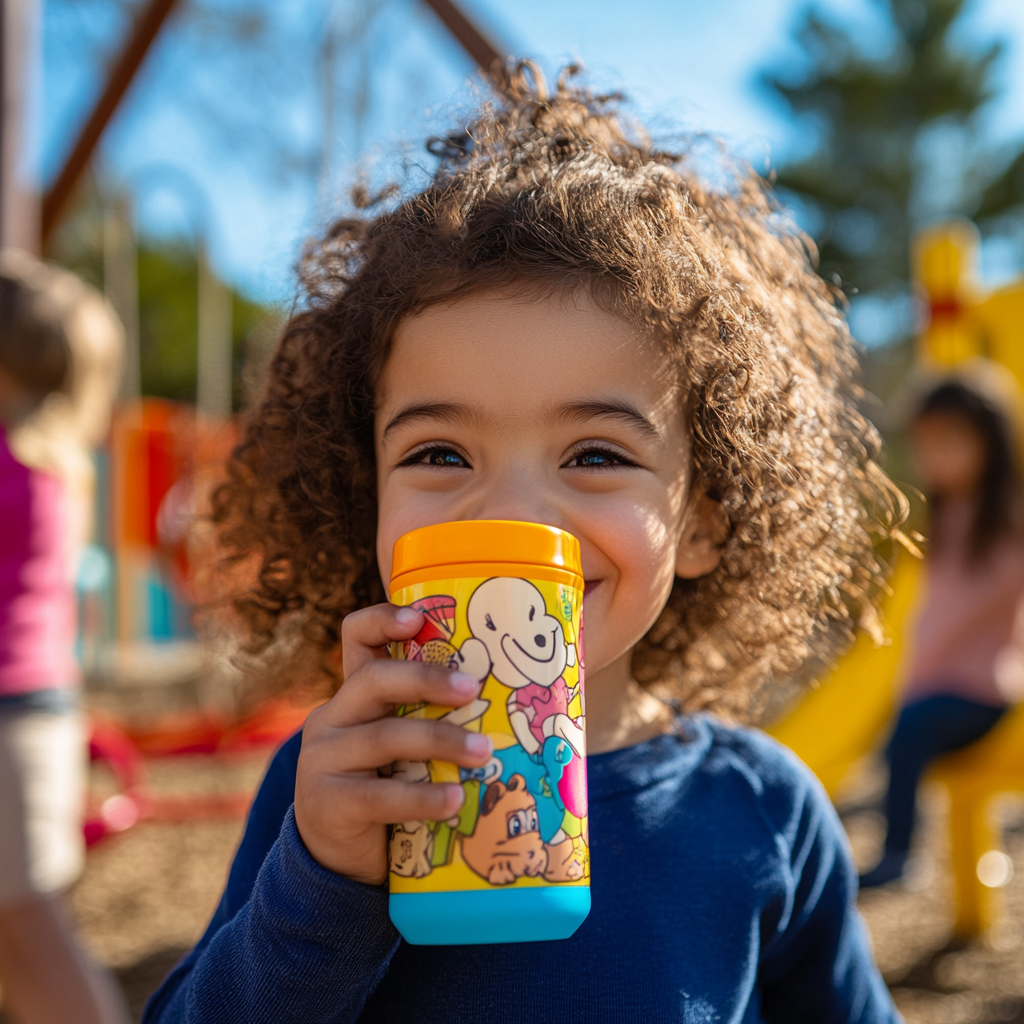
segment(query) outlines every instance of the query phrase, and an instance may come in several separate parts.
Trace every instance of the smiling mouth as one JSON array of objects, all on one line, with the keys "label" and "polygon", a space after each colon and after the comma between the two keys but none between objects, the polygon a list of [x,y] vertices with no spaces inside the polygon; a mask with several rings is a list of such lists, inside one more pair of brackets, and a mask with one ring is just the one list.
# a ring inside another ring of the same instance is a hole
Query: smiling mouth
[{"label": "smiling mouth", "polygon": [[[555,638],[558,630],[554,630],[550,633],[552,642],[550,655],[544,659],[540,659],[532,656],[513,638],[508,634],[502,637],[501,646],[504,652],[504,643],[506,639],[512,639],[512,642],[521,653],[531,661],[537,664],[548,664],[554,659],[555,653]],[[513,660],[512,664],[515,664]]]}]

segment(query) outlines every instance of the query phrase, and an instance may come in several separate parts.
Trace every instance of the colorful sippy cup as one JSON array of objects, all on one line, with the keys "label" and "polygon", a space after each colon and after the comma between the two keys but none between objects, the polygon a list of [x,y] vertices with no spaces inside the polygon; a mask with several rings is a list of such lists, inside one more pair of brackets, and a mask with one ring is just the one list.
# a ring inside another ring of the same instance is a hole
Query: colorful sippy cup
[{"label": "colorful sippy cup", "polygon": [[390,917],[409,943],[439,945],[536,941],[569,938],[590,910],[582,618],[583,583],[578,540],[556,527],[516,521],[462,521],[429,526],[407,533],[395,543],[390,588],[391,602],[423,611],[426,623],[413,640],[392,644],[392,657],[441,665],[473,676],[483,683],[477,699],[457,710],[428,704],[400,705],[397,715],[441,719],[491,736],[495,753],[485,766],[468,770],[446,762],[395,762],[392,775],[416,782],[458,782],[466,796],[458,815],[446,821],[408,821],[392,825],[389,843]]}]

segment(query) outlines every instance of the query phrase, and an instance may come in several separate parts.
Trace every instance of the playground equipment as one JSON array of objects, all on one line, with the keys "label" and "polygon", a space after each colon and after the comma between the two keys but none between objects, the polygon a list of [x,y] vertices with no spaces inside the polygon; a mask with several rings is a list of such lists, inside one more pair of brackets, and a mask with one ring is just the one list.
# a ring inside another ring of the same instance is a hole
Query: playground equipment
[{"label": "playground equipment", "polygon": [[[876,647],[867,635],[860,635],[851,650],[825,679],[767,731],[792,749],[818,776],[834,799],[854,764],[880,746],[896,708],[904,632],[914,606],[921,573],[919,562],[902,553],[897,560],[888,597],[883,603],[882,618],[890,639],[888,646]],[[1024,279],[986,294],[979,285],[976,270],[979,241],[977,229],[967,221],[955,221],[920,232],[913,247],[914,272],[919,291],[928,303],[928,316],[918,339],[919,365],[940,372],[972,358],[985,357],[1007,368],[1024,391]],[[950,837],[955,889],[955,935],[968,939],[988,932],[999,918],[1001,910],[1000,888],[1009,880],[1008,863],[992,820],[992,800],[1003,793],[1024,793],[1024,704],[1011,711],[989,735],[971,747],[943,759],[929,777],[945,786],[950,796]]]},{"label": "playground equipment", "polygon": [[994,817],[993,800],[1004,793],[1024,794],[1024,705],[1018,705],[982,740],[941,760],[930,777],[946,787],[949,797],[949,825],[951,860],[954,878],[955,934],[962,939],[988,934],[1001,918],[1004,910],[1003,888],[1012,875],[1012,864],[1002,849],[1001,838]]},{"label": "playground equipment", "polygon": [[91,762],[105,764],[113,777],[117,791],[105,798],[92,800],[83,825],[88,848],[145,820],[172,822],[244,817],[254,794],[249,791],[180,795],[156,794],[148,787],[146,758],[202,754],[229,757],[273,747],[301,726],[310,709],[281,699],[264,704],[239,722],[202,713],[179,716],[144,729],[125,728],[123,724],[93,716],[90,721],[89,753]]},{"label": "playground equipment", "polygon": [[[97,519],[101,531],[87,551],[78,576],[81,603],[79,653],[94,685],[158,687],[195,675],[201,683],[211,670],[191,629],[192,579],[187,521],[204,507],[236,436],[230,421],[206,419],[189,406],[150,398],[124,404],[114,416],[109,445],[100,453]],[[301,726],[310,709],[282,699],[263,703],[243,716],[207,705],[192,711],[163,716],[146,724],[96,716],[90,722],[90,757],[110,769],[117,792],[92,802],[84,827],[89,846],[145,820],[175,821],[244,815],[253,794],[247,792],[174,796],[153,793],[146,784],[146,759],[191,754],[226,756],[273,747]]]},{"label": "playground equipment", "polygon": [[212,421],[197,414],[192,407],[160,399],[147,398],[123,404],[115,413],[108,445],[99,454],[96,520],[100,532],[87,550],[78,574],[81,604],[79,648],[86,674],[117,674],[121,662],[138,665],[149,647],[150,661],[158,661],[166,668],[182,645],[193,641],[187,525],[189,518],[202,510],[236,436],[231,421]]},{"label": "playground equipment", "polygon": [[768,732],[795,752],[815,773],[831,797],[835,800],[854,765],[877,749],[895,712],[897,697],[897,674],[904,647],[905,626],[914,606],[921,570],[919,560],[904,552],[898,557],[890,582],[890,592],[883,601],[879,614],[889,642],[879,647],[866,632],[859,633],[853,646],[817,688],[811,690],[781,719],[768,728]]}]

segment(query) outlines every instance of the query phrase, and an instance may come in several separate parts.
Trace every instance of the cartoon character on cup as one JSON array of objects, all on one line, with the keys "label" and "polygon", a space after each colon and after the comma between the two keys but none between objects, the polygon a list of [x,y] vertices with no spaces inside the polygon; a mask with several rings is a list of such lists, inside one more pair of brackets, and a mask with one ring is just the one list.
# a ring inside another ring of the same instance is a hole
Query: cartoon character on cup
[{"label": "cartoon character on cup", "polygon": [[508,721],[524,752],[540,760],[546,741],[555,736],[565,740],[575,756],[565,765],[558,788],[564,805],[576,818],[586,817],[586,788],[583,761],[585,746],[582,719],[570,717],[569,709],[578,691],[567,684],[562,673],[577,662],[576,646],[566,642],[561,620],[548,613],[543,593],[531,582],[520,578],[494,577],[477,586],[467,605],[467,620],[473,638],[485,645],[494,678],[512,690],[507,703]]},{"label": "cartoon character on cup", "polygon": [[563,679],[565,668],[576,664],[576,646],[566,643],[561,620],[547,612],[544,596],[532,582],[520,578],[497,577],[486,581],[476,588],[468,603],[467,618],[472,635],[486,647],[494,677],[504,685],[513,689],[508,702],[509,720],[517,739],[528,753],[537,754],[547,737],[560,734],[581,757],[584,752],[582,726],[567,714],[574,694]]},{"label": "cartoon character on cup", "polygon": [[515,774],[506,783],[498,782],[487,785],[481,802],[480,813],[473,834],[462,838],[462,857],[472,870],[493,885],[508,885],[523,876],[538,876],[547,869],[548,851],[540,835],[536,803],[521,775]]}]

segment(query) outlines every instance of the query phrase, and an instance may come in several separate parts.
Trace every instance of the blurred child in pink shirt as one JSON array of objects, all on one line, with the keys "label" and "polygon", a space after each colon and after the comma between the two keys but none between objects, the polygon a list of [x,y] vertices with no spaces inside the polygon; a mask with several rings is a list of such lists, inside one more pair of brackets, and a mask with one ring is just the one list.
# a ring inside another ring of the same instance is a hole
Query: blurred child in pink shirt
[{"label": "blurred child in pink shirt", "polygon": [[111,981],[92,964],[77,945],[61,897],[81,871],[85,749],[84,723],[77,699],[78,672],[73,649],[75,637],[74,565],[88,520],[90,465],[88,450],[104,433],[121,351],[119,329],[102,300],[71,275],[47,266],[25,253],[0,252],[0,979],[6,1016],[14,1024],[116,1024],[127,1019]]},{"label": "blurred child in pink shirt", "polygon": [[888,830],[880,864],[861,878],[862,889],[902,878],[914,829],[916,791],[922,773],[933,759],[976,741],[993,728],[1019,690],[1021,651],[1015,635],[1024,597],[1024,514],[1013,424],[1009,403],[1015,399],[995,368],[981,364],[935,387],[924,399],[912,425],[912,439],[918,472],[930,502],[931,524],[922,598],[910,638],[903,706],[887,750],[890,772],[887,805]]}]

